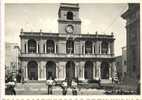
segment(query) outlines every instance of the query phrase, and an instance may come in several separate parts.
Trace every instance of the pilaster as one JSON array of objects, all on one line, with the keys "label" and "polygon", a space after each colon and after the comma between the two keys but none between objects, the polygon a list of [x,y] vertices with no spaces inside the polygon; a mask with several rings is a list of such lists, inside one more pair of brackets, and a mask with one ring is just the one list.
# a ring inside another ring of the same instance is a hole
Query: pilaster
[{"label": "pilaster", "polygon": [[99,61],[96,62],[96,68],[97,66],[96,70],[97,68],[97,73],[96,78],[101,78],[101,62]]},{"label": "pilaster", "polygon": [[42,80],[46,80],[46,61],[39,61],[41,62],[37,62],[39,63],[39,68],[38,66],[39,70],[38,69],[39,72],[39,78],[37,79]]},{"label": "pilaster", "polygon": [[97,68],[96,70],[97,65],[96,67],[96,62],[93,62],[93,79],[96,79],[97,70],[96,72]]},{"label": "pilaster", "polygon": [[84,80],[84,70],[85,62],[83,61],[81,61],[79,67],[79,78],[77,79],[81,80]]},{"label": "pilaster", "polygon": [[28,70],[27,66],[28,68],[27,63],[29,62],[25,61],[22,61],[21,64],[22,64],[23,74],[24,80],[27,81],[28,79]]},{"label": "pilaster", "polygon": [[59,73],[57,74],[59,74],[58,79],[60,80],[64,80],[66,77],[66,62],[64,61],[60,61],[58,64],[59,67],[58,68]]}]

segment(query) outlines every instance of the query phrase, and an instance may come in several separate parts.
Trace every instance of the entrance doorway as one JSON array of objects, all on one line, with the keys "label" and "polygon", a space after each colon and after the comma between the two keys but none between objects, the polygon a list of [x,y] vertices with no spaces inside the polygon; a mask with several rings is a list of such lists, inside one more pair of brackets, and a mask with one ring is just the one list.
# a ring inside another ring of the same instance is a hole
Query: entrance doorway
[{"label": "entrance doorway", "polygon": [[68,86],[72,86],[71,85],[72,80],[75,78],[75,65],[73,61],[68,61],[66,65],[66,78]]},{"label": "entrance doorway", "polygon": [[101,79],[109,79],[109,64],[106,62],[102,62],[101,67]]},{"label": "entrance doorway", "polygon": [[34,61],[30,61],[28,64],[28,76],[29,80],[38,80],[38,64]]},{"label": "entrance doorway", "polygon": [[92,78],[93,80],[93,63],[91,61],[87,61],[85,64],[85,68],[84,75],[85,79],[91,80]]},{"label": "entrance doorway", "polygon": [[57,78],[56,77],[56,65],[53,61],[49,61],[48,63],[47,61],[46,68],[46,78],[47,80],[51,78],[50,77],[53,79]]}]

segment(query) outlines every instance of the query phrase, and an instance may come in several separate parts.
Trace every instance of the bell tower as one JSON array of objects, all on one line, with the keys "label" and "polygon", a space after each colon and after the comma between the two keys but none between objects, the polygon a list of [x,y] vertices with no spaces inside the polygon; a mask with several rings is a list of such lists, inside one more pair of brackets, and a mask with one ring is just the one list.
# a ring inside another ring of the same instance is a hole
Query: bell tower
[{"label": "bell tower", "polygon": [[66,34],[80,34],[81,32],[81,21],[79,17],[79,4],[67,3],[61,3],[60,6],[58,13],[58,31],[61,35],[62,33]]}]

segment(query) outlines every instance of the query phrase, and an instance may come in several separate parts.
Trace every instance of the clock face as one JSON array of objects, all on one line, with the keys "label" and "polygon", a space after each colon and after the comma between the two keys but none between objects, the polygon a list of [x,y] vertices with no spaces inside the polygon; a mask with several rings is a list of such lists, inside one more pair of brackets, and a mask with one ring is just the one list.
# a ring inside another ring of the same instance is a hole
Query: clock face
[{"label": "clock face", "polygon": [[67,33],[73,33],[74,30],[72,25],[67,25],[66,30]]}]

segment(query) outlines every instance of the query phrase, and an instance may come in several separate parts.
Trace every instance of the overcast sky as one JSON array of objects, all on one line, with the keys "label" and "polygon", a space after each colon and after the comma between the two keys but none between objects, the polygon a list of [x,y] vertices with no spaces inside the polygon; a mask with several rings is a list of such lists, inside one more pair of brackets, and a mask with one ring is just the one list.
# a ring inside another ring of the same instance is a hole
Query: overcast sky
[{"label": "overcast sky", "polygon": [[[58,32],[58,24],[57,20],[58,18],[58,14],[59,4],[51,4],[48,3],[44,4],[6,4],[5,7],[5,41],[8,42],[19,43],[20,45],[20,37],[19,39],[20,29],[22,28],[25,30],[23,31],[28,31],[39,32],[41,28],[43,32]],[[111,34],[111,32],[113,32],[116,40],[115,41],[115,54],[116,56],[121,55],[122,51],[121,48],[124,46],[126,46],[126,31],[125,27],[126,21],[121,18],[121,14],[125,12],[127,9],[127,4],[123,3],[119,4],[97,4],[93,3],[95,4],[80,4],[80,18],[82,22],[82,24],[81,28],[82,34],[91,34],[95,34],[96,30],[98,33],[99,34]]]}]

